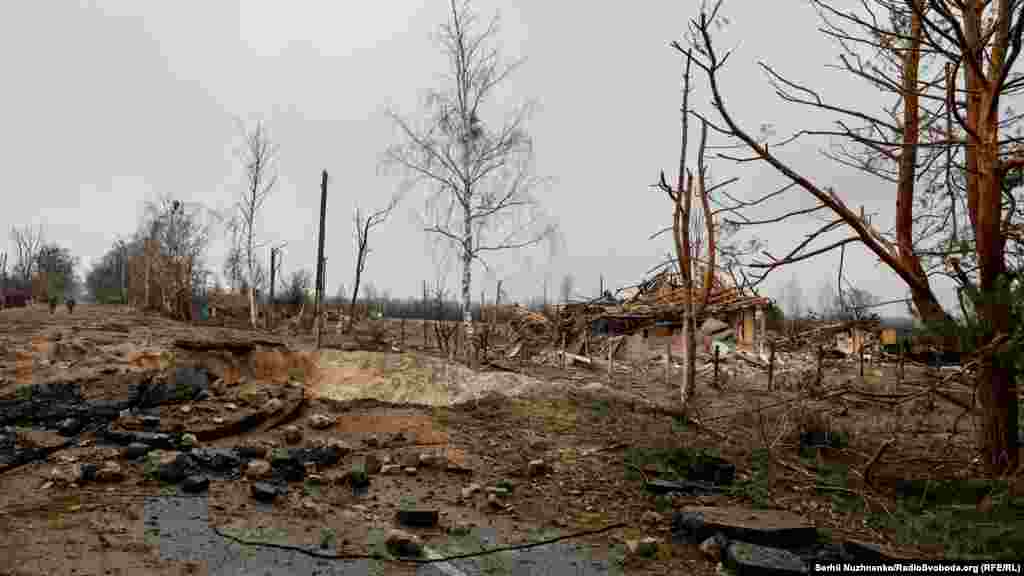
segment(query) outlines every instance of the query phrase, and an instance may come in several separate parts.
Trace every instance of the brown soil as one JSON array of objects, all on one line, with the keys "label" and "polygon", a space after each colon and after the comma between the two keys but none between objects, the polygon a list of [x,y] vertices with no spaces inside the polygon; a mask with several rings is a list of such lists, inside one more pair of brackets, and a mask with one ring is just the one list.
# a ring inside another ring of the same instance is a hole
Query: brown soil
[{"label": "brown soil", "polygon": [[[367,552],[369,528],[390,528],[402,497],[440,509],[442,528],[457,522],[498,528],[500,543],[522,542],[541,529],[556,528],[567,534],[625,521],[629,528],[582,539],[604,553],[628,539],[654,535],[664,541],[656,559],[628,558],[624,568],[629,574],[714,574],[716,568],[693,546],[669,544],[669,508],[657,522],[646,525],[641,516],[655,508],[656,499],[644,491],[640,479],[629,479],[623,461],[626,448],[710,448],[737,464],[740,478],[749,473],[751,449],[769,444],[778,460],[772,467],[772,501],[842,535],[877,543],[894,553],[920,557],[930,551],[894,549],[890,536],[864,527],[858,515],[838,512],[827,495],[813,492],[813,474],[799,463],[794,446],[801,426],[818,417],[851,434],[848,448],[823,451],[819,457],[861,470],[885,437],[896,441],[872,469],[881,484],[943,469],[972,471],[968,418],[961,421],[959,433],[951,437],[946,430],[959,410],[923,399],[890,407],[866,396],[821,399],[793,390],[768,392],[763,377],[735,378],[718,391],[701,384],[696,408],[706,426],[681,426],[650,404],[671,407],[678,399],[678,389],[662,381],[662,367],[644,373],[616,374],[613,383],[601,372],[525,364],[522,370],[546,385],[514,399],[495,395],[451,407],[399,406],[366,400],[341,402],[315,398],[316,370],[309,354],[273,350],[239,363],[220,353],[177,352],[173,362],[203,365],[224,377],[209,399],[190,403],[187,415],[176,405],[161,407],[162,420],[190,431],[225,426],[257,410],[271,396],[295,400],[286,381],[302,370],[310,399],[294,423],[303,429],[305,445],[319,438],[344,440],[355,449],[331,470],[319,471],[329,479],[321,486],[295,486],[267,512],[252,506],[248,481],[212,482],[209,492],[211,522],[223,527],[272,527],[285,533],[289,544],[317,544],[323,528],[335,529],[339,553]],[[162,493],[160,485],[144,478],[140,465],[120,460],[117,450],[87,446],[64,450],[0,476],[0,574],[200,574],[204,568],[193,564],[167,565],[144,533],[141,498]],[[101,397],[123,391],[139,375],[165,369],[175,338],[218,340],[246,339],[252,331],[179,323],[114,307],[79,305],[72,316],[62,309],[52,316],[42,307],[0,311],[0,399],[14,397],[22,384],[55,380],[87,382],[87,397]],[[376,476],[366,497],[355,497],[350,487],[329,481],[370,453],[399,462],[427,451],[471,470],[470,475],[421,466],[415,475]],[[79,463],[119,460],[128,477],[115,485],[69,486]],[[503,479],[515,486],[502,511],[490,510],[483,491],[464,501],[459,492],[471,482],[490,487]],[[263,427],[243,435],[212,440],[205,445],[228,446],[256,443],[285,447],[281,427]],[[881,373],[856,384],[879,393],[895,393],[891,368],[879,367]],[[874,508],[892,503],[885,491],[868,490],[853,473],[850,486]],[[739,500],[721,496],[671,499],[669,506],[725,504]],[[261,332],[263,338],[280,337],[295,351],[311,350],[311,338]],[[852,379],[853,368],[838,363],[825,385],[830,390]],[[306,418],[316,412],[338,415],[337,424],[325,430],[313,430]],[[551,464],[552,472],[538,478],[525,478],[526,463],[535,458]],[[420,323],[408,322],[406,351],[422,348]],[[419,531],[429,546],[445,542],[443,529]],[[326,345],[343,346],[344,339],[331,333]]]}]

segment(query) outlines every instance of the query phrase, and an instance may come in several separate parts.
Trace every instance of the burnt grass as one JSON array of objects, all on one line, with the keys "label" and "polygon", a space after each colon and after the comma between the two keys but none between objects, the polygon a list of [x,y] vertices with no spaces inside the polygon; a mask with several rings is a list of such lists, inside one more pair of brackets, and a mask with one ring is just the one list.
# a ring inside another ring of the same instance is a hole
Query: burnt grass
[{"label": "burnt grass", "polygon": [[[1024,482],[1018,477],[985,479],[975,459],[970,418],[957,421],[960,410],[928,396],[899,404],[880,402],[871,394],[899,395],[891,367],[879,366],[880,376],[857,377],[856,366],[835,362],[821,390],[798,389],[769,391],[760,374],[736,378],[719,390],[700,387],[690,420],[672,412],[676,389],[635,375],[615,374],[611,383],[603,373],[526,363],[516,369],[554,384],[545,392],[529,398],[490,397],[466,405],[422,410],[448,431],[451,443],[475,449],[490,476],[521,484],[526,463],[539,455],[558,466],[557,475],[542,482],[532,497],[517,501],[519,515],[542,526],[566,518],[564,530],[587,529],[622,520],[631,526],[612,542],[648,535],[669,536],[671,514],[695,503],[793,511],[815,522],[822,545],[850,540],[875,544],[895,558],[1017,559],[1024,548]],[[148,462],[145,451],[182,448],[184,430],[120,430],[112,426],[125,409],[140,415],[157,415],[160,407],[207,399],[214,376],[187,366],[150,370],[97,372],[64,382],[57,377],[27,385],[11,380],[13,362],[8,362],[0,395],[0,475],[11,475],[85,442],[122,449],[135,444],[148,447],[138,459],[154,482],[179,483],[197,475],[232,480],[253,455],[244,448],[246,433],[264,422],[246,421],[215,447],[201,447],[162,469]],[[290,447],[271,456],[273,471],[269,483],[283,488],[304,480],[307,463],[335,465],[342,456],[323,450]],[[628,573],[662,573],[680,569],[711,574],[715,569],[692,547],[663,546],[653,559],[622,559]],[[62,326],[59,315],[37,324],[15,320],[2,329],[8,350],[31,339],[32,334]],[[156,321],[140,315],[120,315],[90,327],[122,339]],[[41,448],[16,444],[17,430],[29,429],[57,431],[65,440]],[[333,406],[334,410],[358,413],[389,408],[371,400]],[[406,347],[425,349],[420,324],[408,322]],[[641,516],[650,509],[663,514],[664,523],[645,526]],[[293,346],[308,345],[309,336],[291,336]],[[353,346],[333,334],[329,346]],[[605,386],[584,390],[578,384],[601,381]],[[645,402],[624,399],[623,393],[644,396]],[[873,457],[886,440],[892,441],[877,459]],[[397,333],[398,321],[391,321],[387,331]],[[79,317],[91,307],[79,306],[75,313]],[[178,325],[178,333],[197,329]]]}]

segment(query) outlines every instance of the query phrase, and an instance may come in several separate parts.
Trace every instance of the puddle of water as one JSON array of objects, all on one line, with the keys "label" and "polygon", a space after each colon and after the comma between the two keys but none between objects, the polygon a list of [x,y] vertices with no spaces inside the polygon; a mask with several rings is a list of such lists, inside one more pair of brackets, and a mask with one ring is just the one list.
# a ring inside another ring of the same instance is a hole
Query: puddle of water
[{"label": "puddle of water", "polygon": [[[209,574],[218,576],[251,575],[281,576],[297,574],[361,576],[387,573],[388,564],[379,564],[366,560],[349,561],[316,559],[293,551],[238,544],[217,535],[209,525],[208,501],[205,496],[160,496],[146,499],[144,509],[146,540],[155,544],[158,540],[161,559],[174,562],[201,562],[207,569]],[[496,573],[507,574],[575,574],[587,576],[620,575],[623,571],[605,561],[588,559],[585,548],[574,544],[557,543],[494,556],[487,556],[419,566],[415,572],[417,576],[479,576]],[[493,530],[479,529],[474,534],[477,542],[489,547],[499,545],[495,541],[496,534]],[[432,556],[445,555],[434,550]]]},{"label": "puddle of water", "polygon": [[147,541],[158,540],[161,560],[177,562],[202,562],[210,574],[219,576],[250,575],[283,576],[296,574],[335,575],[351,576],[369,574],[370,563],[364,560],[354,561],[327,560],[317,559],[292,551],[253,546],[244,546],[225,539],[215,533],[209,525],[208,503],[206,497],[178,497],[163,496],[146,499],[144,510]]}]

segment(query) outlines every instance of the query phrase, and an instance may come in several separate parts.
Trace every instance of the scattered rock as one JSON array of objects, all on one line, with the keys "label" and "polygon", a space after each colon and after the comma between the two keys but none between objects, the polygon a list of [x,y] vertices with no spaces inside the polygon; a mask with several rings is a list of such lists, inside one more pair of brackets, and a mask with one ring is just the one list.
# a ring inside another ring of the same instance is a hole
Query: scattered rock
[{"label": "scattered rock", "polygon": [[232,403],[226,403],[224,406],[225,409],[229,411],[233,412],[238,410],[238,406],[236,404]]},{"label": "scattered rock", "polygon": [[191,413],[192,409],[191,405],[185,404],[187,405],[184,405],[180,406],[179,411],[183,414],[187,415]]},{"label": "scattered rock", "polygon": [[433,467],[436,463],[437,459],[435,455],[427,453],[421,453],[419,456],[418,467],[429,468]]},{"label": "scattered rock", "polygon": [[275,450],[271,456],[271,465],[274,471],[275,475],[279,476],[289,482],[294,482],[303,480],[306,470],[302,459],[303,453],[301,450]]},{"label": "scattered rock", "polygon": [[504,504],[502,504],[494,493],[489,493],[487,497],[487,502],[488,506],[495,510],[499,510],[504,508]]},{"label": "scattered rock", "polygon": [[795,575],[805,574],[809,571],[802,559],[794,553],[784,549],[758,545],[741,541],[731,541],[726,549],[725,560],[724,564],[738,574],[772,574],[781,576],[790,574]]},{"label": "scattered rock", "polygon": [[322,505],[309,498],[303,498],[300,503],[300,507],[307,517],[320,517],[326,512],[326,508]]},{"label": "scattered rock", "polygon": [[396,520],[402,525],[410,527],[422,527],[429,528],[434,527],[438,524],[439,518],[439,510],[398,510],[396,513]]},{"label": "scattered rock", "polygon": [[461,491],[461,495],[463,499],[467,499],[476,493],[480,491],[481,487],[478,483],[472,483],[465,487]]},{"label": "scattered rock", "polygon": [[263,446],[254,444],[250,445],[239,446],[237,449],[239,456],[244,459],[251,459],[249,458],[261,459],[265,457],[267,452],[267,448]]},{"label": "scattered rock", "polygon": [[399,463],[404,467],[415,467],[419,465],[420,460],[418,454],[412,453],[406,453],[399,457]]},{"label": "scattered rock", "polygon": [[154,448],[167,449],[169,450],[174,448],[174,438],[169,434],[154,432],[136,432],[131,434],[129,442],[136,442],[146,444]]},{"label": "scattered rock", "polygon": [[414,476],[418,474],[418,469],[415,467],[405,467],[404,470],[405,473],[410,476]]},{"label": "scattered rock", "polygon": [[208,489],[210,482],[209,478],[204,475],[191,475],[186,477],[182,484],[182,489],[188,493],[196,493],[204,491]]},{"label": "scattered rock", "polygon": [[546,465],[544,461],[539,459],[529,461],[527,468],[527,476],[531,478],[546,474],[550,471],[550,467]]},{"label": "scattered rock", "polygon": [[648,510],[643,514],[641,518],[641,522],[646,525],[657,525],[661,524],[664,520],[663,516],[657,512],[652,510]]},{"label": "scattered rock", "polygon": [[193,464],[189,456],[183,453],[174,451],[165,452],[161,451],[156,451],[148,453],[151,462],[155,461],[157,478],[165,482],[177,484],[188,476]]},{"label": "scattered rock", "polygon": [[658,539],[651,537],[646,537],[638,540],[627,540],[626,543],[627,548],[631,554],[642,557],[649,558],[656,555],[658,547]]},{"label": "scattered rock", "polygon": [[722,555],[722,545],[720,537],[717,536],[708,538],[701,543],[699,547],[700,550],[708,560],[717,564],[721,561]]},{"label": "scattered rock", "polygon": [[334,418],[321,413],[310,415],[309,421],[312,428],[320,430],[325,429],[334,424]]},{"label": "scattered rock", "polygon": [[223,424],[225,421],[225,419],[221,417],[213,417],[212,420],[214,424]]},{"label": "scattered rock", "polygon": [[272,502],[280,495],[281,491],[277,486],[264,482],[256,482],[251,485],[251,493],[252,497],[261,502],[269,503]]},{"label": "scattered rock", "polygon": [[177,399],[190,399],[194,398],[209,387],[209,377],[205,369],[191,366],[178,366],[175,370],[173,381],[174,390],[174,394]]},{"label": "scattered rock", "polygon": [[281,410],[284,406],[283,401],[277,398],[270,398],[264,405],[262,411],[267,414],[273,414]]},{"label": "scattered rock", "polygon": [[462,520],[457,520],[448,527],[447,531],[450,535],[457,536],[464,536],[470,534],[475,526],[473,523]]},{"label": "scattered rock", "polygon": [[367,474],[376,474],[380,472],[382,468],[382,464],[377,456],[371,453],[365,455],[363,461],[365,470]]},{"label": "scattered rock", "polygon": [[381,467],[380,473],[384,475],[396,475],[400,473],[402,469],[402,465],[392,464],[386,464]]},{"label": "scattered rock", "polygon": [[191,457],[203,468],[218,474],[232,475],[238,471],[241,465],[242,460],[234,450],[222,448],[197,448],[192,450]]},{"label": "scattered rock", "polygon": [[94,464],[83,463],[79,467],[79,479],[83,482],[87,482],[95,480],[99,468]]},{"label": "scattered rock", "polygon": [[369,437],[365,438],[363,442],[368,447],[372,448],[376,448],[380,446],[380,442],[376,435],[370,435]]},{"label": "scattered rock", "polygon": [[340,459],[351,453],[353,450],[352,446],[343,440],[333,439],[329,441],[328,440],[326,448],[337,452]]},{"label": "scattered rock", "polygon": [[134,460],[144,456],[153,449],[147,444],[135,442],[128,445],[123,451],[123,457],[128,460]]},{"label": "scattered rock", "polygon": [[81,422],[78,418],[70,417],[61,421],[58,425],[59,433],[65,436],[73,436],[79,432],[83,427]]},{"label": "scattered rock", "polygon": [[389,444],[393,446],[398,446],[403,444],[407,442],[406,436],[403,432],[399,431],[390,440]]},{"label": "scattered rock", "polygon": [[149,415],[142,415],[139,419],[141,425],[146,428],[158,428],[160,424],[160,420],[159,416]]},{"label": "scattered rock", "polygon": [[398,556],[417,557],[421,555],[423,546],[420,538],[413,534],[397,529],[391,529],[388,534],[385,542],[389,551]]},{"label": "scattered rock", "polygon": [[104,463],[103,467],[96,471],[95,476],[96,481],[103,482],[121,482],[125,477],[125,475],[118,463],[113,461],[109,461]]},{"label": "scattered rock", "polygon": [[283,432],[285,441],[290,444],[296,444],[302,441],[302,432],[297,426],[293,425],[289,425],[284,427]]}]

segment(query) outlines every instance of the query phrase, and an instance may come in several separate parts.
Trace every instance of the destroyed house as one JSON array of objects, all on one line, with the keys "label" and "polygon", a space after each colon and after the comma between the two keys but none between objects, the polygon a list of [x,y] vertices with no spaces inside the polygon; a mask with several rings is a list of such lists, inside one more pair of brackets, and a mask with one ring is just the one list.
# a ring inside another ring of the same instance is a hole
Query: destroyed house
[{"label": "destroyed house", "polygon": [[[603,314],[591,323],[594,335],[608,335],[641,333],[650,348],[672,347],[674,353],[682,351],[682,316],[687,297],[678,274],[665,272],[633,289],[622,306]],[[714,340],[728,341],[729,345],[752,351],[760,351],[765,339],[766,309],[773,304],[770,299],[745,293],[716,274],[704,308],[697,320],[697,325],[708,330],[700,330],[697,335],[699,346],[709,352]],[[701,286],[694,286],[695,298],[704,294]],[[707,319],[717,320],[713,333]]]},{"label": "destroyed house", "polygon": [[4,307],[25,307],[31,300],[31,292],[27,290],[13,289],[7,289],[5,290],[0,290],[0,304]]}]

